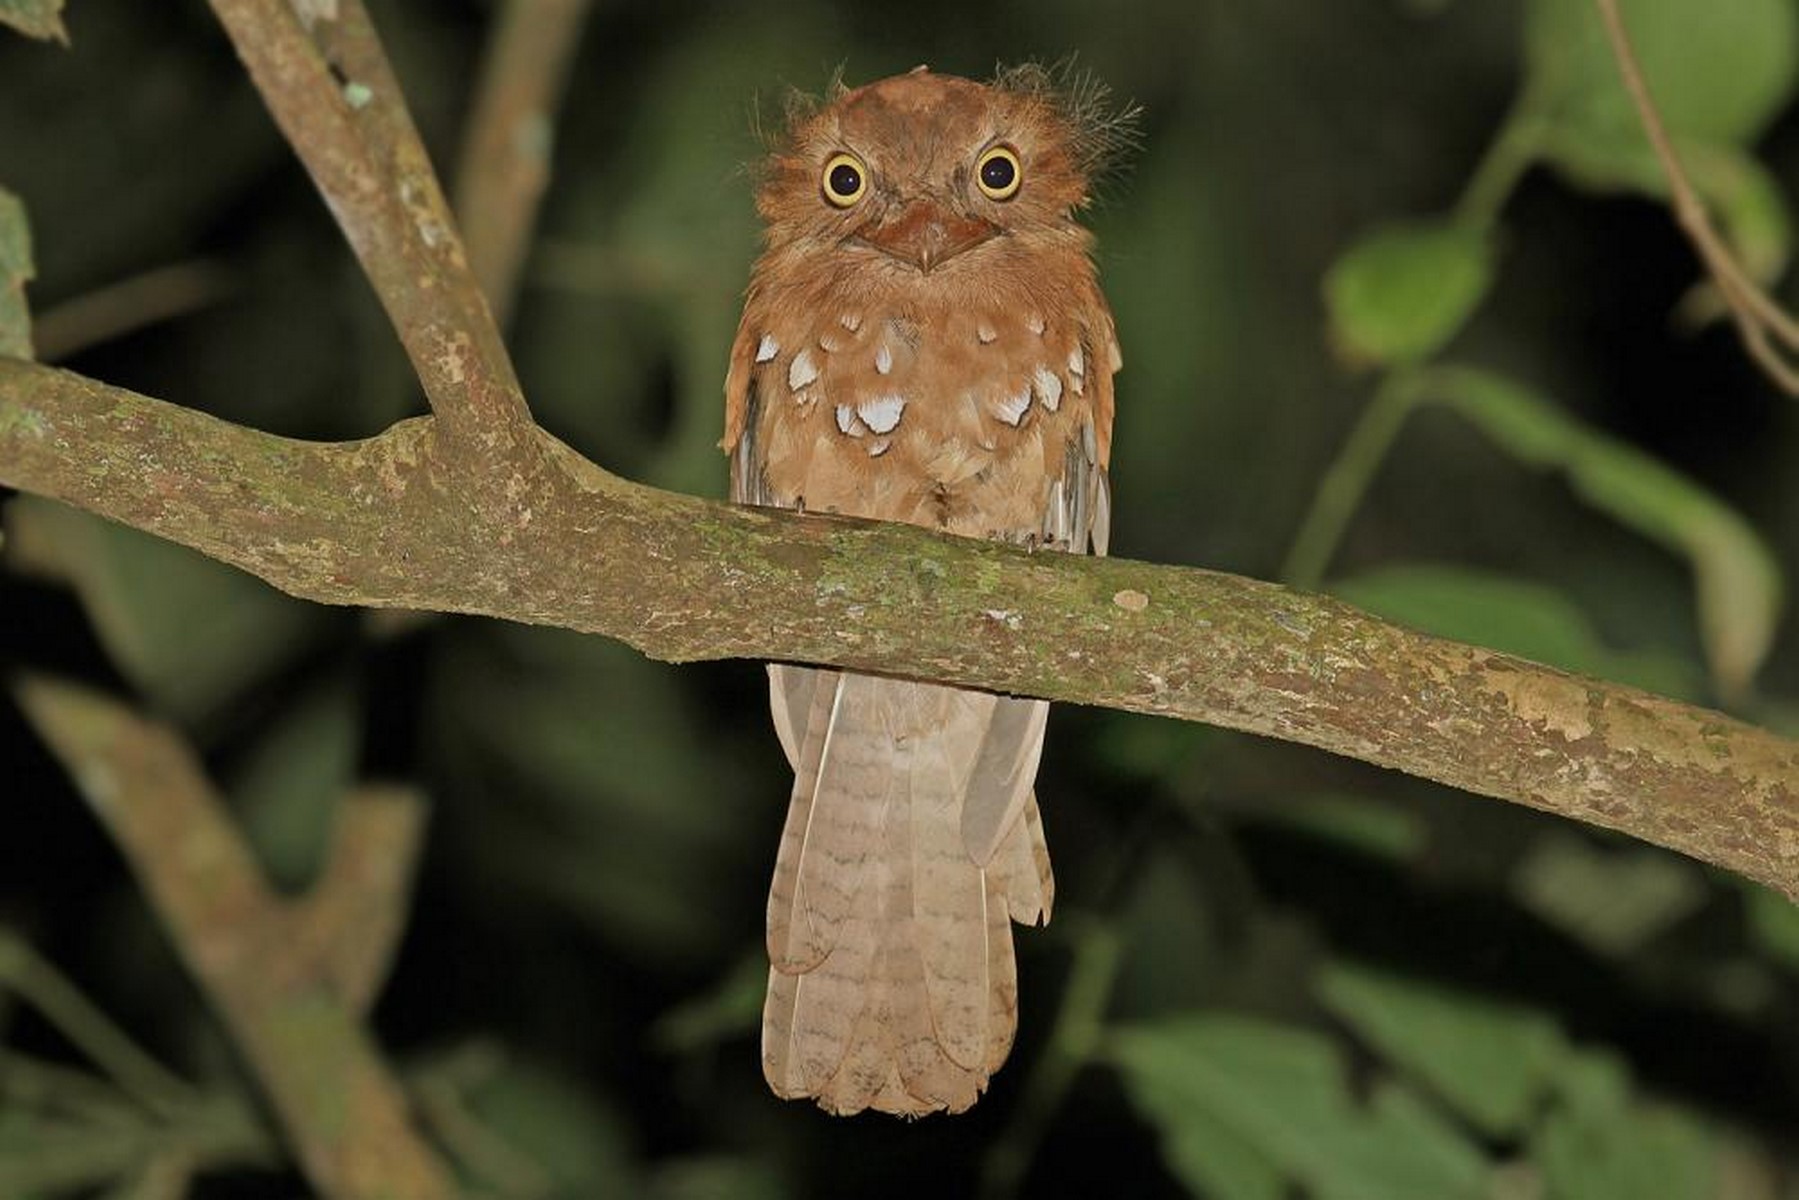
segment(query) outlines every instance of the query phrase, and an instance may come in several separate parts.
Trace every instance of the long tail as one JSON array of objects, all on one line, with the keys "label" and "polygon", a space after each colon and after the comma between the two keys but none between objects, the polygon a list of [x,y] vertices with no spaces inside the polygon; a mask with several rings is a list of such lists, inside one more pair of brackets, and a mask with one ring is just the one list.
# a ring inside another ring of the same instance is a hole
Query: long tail
[{"label": "long tail", "polygon": [[972,1105],[1009,1052],[1016,1028],[1017,987],[1009,921],[1047,922],[1053,898],[1053,880],[1033,789],[1048,705],[944,687],[771,665],[771,704],[778,733],[795,771],[794,790],[769,896],[767,934],[772,967],[763,1023],[762,1064],[773,1091],[787,1098],[814,1097],[826,1110],[846,1115],[869,1107],[906,1116]]}]

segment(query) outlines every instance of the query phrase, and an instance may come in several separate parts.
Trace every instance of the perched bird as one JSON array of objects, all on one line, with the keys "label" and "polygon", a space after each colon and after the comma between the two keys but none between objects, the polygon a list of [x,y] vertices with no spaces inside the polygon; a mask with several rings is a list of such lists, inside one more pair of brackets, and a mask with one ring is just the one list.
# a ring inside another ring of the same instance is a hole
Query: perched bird
[{"label": "perched bird", "polygon": [[[1094,173],[1128,128],[1093,87],[1063,88],[1042,68],[1014,68],[983,84],[918,68],[797,110],[769,162],[757,197],[766,232],[729,362],[725,438],[736,502],[856,515],[1076,553],[1105,553],[1109,527],[1108,458],[1119,347],[1076,212],[1088,204]],[[1009,922],[1048,921],[1054,884],[1033,787],[1044,735],[1047,703],[865,675],[770,665],[772,719],[796,777],[768,901],[767,943],[772,965],[761,1036],[764,1071],[773,1091],[846,1114],[869,1108],[905,1115],[968,1109],[1009,1053],[1017,1023],[1017,988]]]}]

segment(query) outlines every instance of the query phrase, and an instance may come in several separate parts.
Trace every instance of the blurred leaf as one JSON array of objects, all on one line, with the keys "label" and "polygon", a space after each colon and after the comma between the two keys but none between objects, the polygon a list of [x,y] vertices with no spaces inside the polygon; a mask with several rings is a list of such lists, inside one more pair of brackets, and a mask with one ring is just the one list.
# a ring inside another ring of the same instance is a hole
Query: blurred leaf
[{"label": "blurred leaf", "polygon": [[339,677],[294,699],[280,717],[227,776],[227,791],[261,860],[278,886],[293,888],[308,883],[323,860],[337,806],[354,781],[360,748],[362,717],[357,690],[349,678]]},{"label": "blurred leaf", "polygon": [[[1686,142],[1677,151],[1695,188],[1716,214],[1723,234],[1751,275],[1765,281],[1775,278],[1788,262],[1791,249],[1791,225],[1785,197],[1775,176],[1749,153],[1729,144]],[[1572,184],[1595,192],[1630,191],[1664,200],[1671,196],[1666,174],[1647,143],[1594,142],[1566,129],[1550,129],[1539,142],[1544,155]]]},{"label": "blurred leaf", "polygon": [[657,1044],[671,1053],[684,1054],[711,1047],[724,1040],[751,1034],[759,1028],[761,1012],[769,978],[769,966],[765,952],[760,949],[745,957],[710,991],[683,1002],[663,1015],[654,1025],[653,1036]]},{"label": "blurred leaf", "polygon": [[1210,727],[1155,719],[1115,710],[1096,710],[1090,714],[1096,730],[1091,742],[1100,760],[1109,770],[1151,780],[1167,780],[1181,777],[1208,741]]},{"label": "blurred leaf", "polygon": [[598,1100],[593,1092],[550,1068],[515,1061],[505,1064],[496,1075],[474,1087],[466,1097],[469,1114],[479,1123],[479,1130],[470,1129],[460,1149],[466,1162],[485,1165],[497,1185],[534,1183],[533,1192],[576,1200],[593,1196],[639,1195],[630,1136],[623,1117]]},{"label": "blurred leaf", "polygon": [[[1112,1054],[1137,1105],[1179,1151],[1169,1151],[1170,1167],[1189,1172],[1214,1129],[1223,1129],[1242,1144],[1226,1150],[1242,1196],[1258,1197],[1266,1178],[1254,1165],[1258,1154],[1318,1200],[1469,1200],[1486,1195],[1488,1163],[1474,1146],[1443,1123],[1431,1120],[1403,1087],[1389,1081],[1378,1084],[1365,1108],[1352,1097],[1343,1051],[1321,1033],[1241,1016],[1201,1013],[1122,1029],[1114,1036]],[[1214,1188],[1218,1180],[1202,1169],[1182,1176],[1196,1189]]]},{"label": "blurred leaf", "polygon": [[1619,956],[1633,952],[1705,903],[1707,891],[1698,869],[1669,852],[1641,847],[1599,848],[1576,836],[1558,833],[1544,836],[1517,866],[1510,889],[1524,907],[1604,955]]},{"label": "blurred leaf", "polygon": [[[1693,184],[1720,216],[1723,231],[1750,273],[1763,281],[1774,278],[1789,259],[1790,227],[1785,202],[1773,177],[1742,148],[1758,136],[1793,93],[1798,24],[1790,0],[1743,0],[1721,7],[1704,0],[1623,0],[1623,16],[1659,111]],[[1661,198],[1670,194],[1665,174],[1640,126],[1594,5],[1563,0],[1531,0],[1525,41],[1532,75],[1528,88],[1545,121],[1537,143],[1543,156],[1576,185],[1594,190],[1630,189]]]},{"label": "blurred leaf", "polygon": [[1570,1061],[1563,1083],[1563,1098],[1542,1122],[1532,1140],[1531,1155],[1543,1174],[1547,1200],[1716,1200],[1720,1150],[1717,1138],[1688,1114],[1668,1106],[1632,1100],[1627,1070],[1609,1054],[1587,1052]]},{"label": "blurred leaf", "polygon": [[[1791,95],[1799,37],[1793,4],[1786,0],[1621,0],[1622,16],[1655,103],[1671,133],[1678,138],[1719,143],[1743,143],[1757,138]],[[1549,116],[1576,138],[1601,143],[1639,144],[1645,140],[1595,5],[1577,0],[1530,0],[1526,10],[1525,49],[1529,78],[1526,85]]]},{"label": "blurred leaf", "polygon": [[[15,195],[0,187],[0,356],[30,359],[32,355],[29,313],[25,297],[25,286],[34,276],[29,224],[23,205]],[[4,5],[11,0],[0,0],[0,19],[4,19]]]},{"label": "blurred leaf", "polygon": [[1484,231],[1443,221],[1388,225],[1365,235],[1338,258],[1325,275],[1324,292],[1333,342],[1351,362],[1411,362],[1431,356],[1454,336],[1487,293],[1493,275],[1492,246]]},{"label": "blurred leaf", "polygon": [[[1196,1188],[1198,1194],[1213,1200],[1285,1200],[1290,1191],[1285,1173],[1256,1147],[1203,1110],[1186,1104],[1186,1097],[1159,1078],[1143,1076],[1133,1081],[1130,1088],[1139,1106],[1151,1115],[1163,1113],[1161,1145],[1163,1156],[1175,1175]],[[1178,1120],[1165,1119],[1178,1113]]]},{"label": "blurred leaf", "polygon": [[1743,881],[1745,906],[1749,928],[1754,940],[1771,957],[1794,969],[1799,969],[1799,905],[1769,888]]},{"label": "blurred leaf", "polygon": [[677,1159],[660,1164],[652,1178],[648,1194],[653,1200],[783,1200],[792,1193],[772,1167],[755,1159],[720,1155]]},{"label": "blurred leaf", "polygon": [[1584,612],[1559,590],[1496,572],[1450,565],[1403,564],[1370,571],[1332,584],[1332,591],[1351,603],[1383,617],[1441,637],[1472,643],[1563,669],[1628,684],[1677,698],[1696,699],[1701,689],[1695,670],[1675,655],[1617,652],[1604,645]]},{"label": "blurred leaf", "polygon": [[161,710],[189,723],[215,715],[285,661],[336,617],[331,610],[283,595],[260,580],[192,550],[35,496],[20,496],[4,510],[10,564],[66,583],[74,589],[95,631],[116,667]]},{"label": "blurred leaf", "polygon": [[1198,848],[1182,839],[1168,838],[1142,851],[1129,876],[1119,915],[1119,925],[1131,933],[1117,945],[1116,975],[1111,984],[1110,1009],[1126,1018],[1139,1014],[1157,1014],[1190,1007],[1216,984],[1217,921]]},{"label": "blurred leaf", "polygon": [[1321,793],[1297,797],[1290,802],[1258,806],[1247,814],[1253,819],[1270,821],[1347,847],[1364,854],[1393,861],[1405,861],[1416,857],[1424,848],[1428,834],[1418,817],[1371,795]]},{"label": "blurred leaf", "polygon": [[1528,1009],[1359,966],[1337,963],[1322,970],[1316,987],[1320,1001],[1398,1069],[1427,1086],[1484,1133],[1496,1137],[1512,1137],[1524,1128],[1570,1050],[1557,1025],[1551,1018]]},{"label": "blurred leaf", "polygon": [[457,625],[433,677],[432,734],[441,756],[444,798],[460,797],[471,866],[496,876],[504,889],[551,897],[594,924],[620,949],[654,958],[710,957],[729,945],[749,919],[737,906],[737,887],[749,882],[724,867],[752,868],[758,889],[772,858],[787,787],[772,776],[745,775],[731,757],[730,740],[684,693],[674,671],[614,642],[565,631],[471,622]]},{"label": "blurred leaf", "polygon": [[1432,369],[1425,386],[1430,399],[1445,403],[1526,466],[1563,471],[1578,494],[1595,508],[1686,558],[1694,574],[1700,634],[1714,680],[1727,696],[1744,692],[1770,648],[1784,601],[1780,564],[1757,532],[1737,513],[1695,483],[1642,452],[1587,427],[1524,387],[1493,373],[1467,368]]},{"label": "blurred leaf", "polygon": [[60,15],[65,0],[0,0],[0,23],[10,26],[24,35],[40,39],[54,40],[67,44],[68,36]]},{"label": "blurred leaf", "polygon": [[1754,157],[1733,147],[1711,147],[1685,153],[1682,158],[1698,190],[1716,208],[1723,232],[1750,276],[1766,281],[1774,279],[1786,265],[1790,254],[1791,230],[1788,201],[1776,177]]}]

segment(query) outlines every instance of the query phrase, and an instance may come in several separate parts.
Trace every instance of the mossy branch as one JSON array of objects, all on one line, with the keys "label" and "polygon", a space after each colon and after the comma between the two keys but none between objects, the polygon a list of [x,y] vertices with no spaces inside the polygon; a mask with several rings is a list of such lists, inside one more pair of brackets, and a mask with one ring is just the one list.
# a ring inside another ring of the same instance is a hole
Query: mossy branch
[{"label": "mossy branch", "polygon": [[1211,571],[1042,553],[869,522],[741,509],[642,487],[608,474],[541,432],[535,454],[485,468],[535,498],[530,508],[482,507],[493,490],[467,488],[431,417],[402,423],[370,441],[325,445],[277,438],[48,367],[0,361],[0,483],[51,496],[224,559],[293,594],[322,602],[471,613],[605,634],[664,661],[741,657],[824,664],[1200,721],[1295,741],[1630,834],[1728,868],[1799,898],[1799,745],[1714,712],[1410,631],[1328,598]]},{"label": "mossy branch", "polygon": [[[95,693],[51,680],[31,677],[16,686],[17,701],[63,763],[125,856],[190,968],[212,997],[289,1134],[309,1178],[329,1197],[449,1200],[457,1191],[447,1168],[410,1127],[407,1098],[363,1029],[360,1010],[382,970],[345,926],[351,912],[377,927],[397,921],[378,906],[404,904],[397,892],[346,862],[334,863],[314,891],[297,901],[277,897],[181,735]],[[402,845],[411,841],[416,821],[386,821]]]}]

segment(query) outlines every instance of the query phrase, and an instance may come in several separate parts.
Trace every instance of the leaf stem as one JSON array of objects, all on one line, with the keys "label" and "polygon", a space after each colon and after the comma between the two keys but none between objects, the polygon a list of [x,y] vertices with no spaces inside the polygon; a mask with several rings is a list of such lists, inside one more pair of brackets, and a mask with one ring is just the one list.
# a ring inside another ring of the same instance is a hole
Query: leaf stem
[{"label": "leaf stem", "polygon": [[1027,1171],[1049,1123],[1082,1068],[1092,1059],[1101,1041],[1104,1017],[1121,962],[1122,942],[1116,932],[1100,917],[1086,915],[1074,925],[1074,954],[1062,1004],[1048,1040],[1022,1096],[1011,1125],[985,1158],[980,1193],[986,1200],[1006,1200],[1019,1194]]},{"label": "leaf stem", "polygon": [[1317,591],[1349,523],[1419,398],[1418,374],[1409,368],[1386,373],[1335,460],[1321,478],[1314,497],[1284,563],[1280,578],[1293,586]]},{"label": "leaf stem", "polygon": [[161,1065],[106,1016],[79,988],[22,938],[7,931],[0,931],[0,987],[9,988],[35,1009],[92,1062],[113,1079],[121,1089],[153,1113],[165,1117],[194,1102],[196,1094],[188,1084]]},{"label": "leaf stem", "polygon": [[1472,172],[1454,208],[1457,223],[1486,230],[1495,224],[1501,211],[1522,177],[1538,157],[1542,143],[1544,127],[1536,91],[1527,85],[1515,100],[1496,134]]}]

